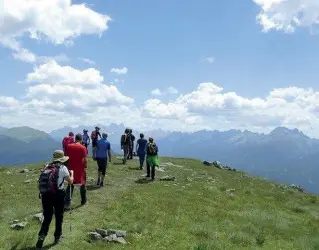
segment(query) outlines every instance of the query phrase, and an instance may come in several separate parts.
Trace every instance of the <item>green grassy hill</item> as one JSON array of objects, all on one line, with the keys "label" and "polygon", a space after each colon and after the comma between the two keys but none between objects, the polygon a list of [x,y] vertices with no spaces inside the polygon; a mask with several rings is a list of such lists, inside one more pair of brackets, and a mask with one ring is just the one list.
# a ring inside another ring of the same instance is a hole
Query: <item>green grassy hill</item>
[{"label": "green grassy hill", "polygon": [[47,140],[48,138],[51,139],[49,135],[46,133],[42,131],[37,130],[26,126],[22,127],[17,127],[6,129],[0,129],[0,134],[25,142],[29,142],[39,140]]},{"label": "green grassy hill", "polygon": [[[157,180],[153,183],[135,183],[144,172],[136,169],[137,161],[129,161],[127,166],[120,165],[120,160],[114,159],[108,170],[107,184],[102,188],[95,188],[96,170],[96,163],[90,160],[88,171],[88,204],[81,207],[79,190],[75,189],[72,213],[66,212],[64,222],[64,241],[51,249],[125,249],[129,250],[146,249],[195,249],[199,250],[210,249],[267,249],[272,250],[319,249],[319,201],[317,196],[306,194],[290,189],[284,189],[278,184],[255,178],[247,177],[244,173],[228,171],[205,166],[198,160],[161,158],[165,172],[157,172],[157,177],[171,175],[176,176],[176,181],[168,182]],[[0,249],[32,249],[36,241],[40,223],[31,217],[41,211],[36,184],[41,164],[24,166],[32,171],[28,173],[18,173],[22,168],[0,168]],[[113,228],[126,230],[128,245],[110,243],[106,246],[105,242],[89,243],[87,233],[98,228]],[[26,220],[30,223],[23,230],[17,231],[9,227],[12,220]],[[50,234],[44,244],[49,245],[53,240],[54,220],[51,225]],[[29,179],[31,183],[23,183]],[[73,228],[70,232],[70,222]]]}]

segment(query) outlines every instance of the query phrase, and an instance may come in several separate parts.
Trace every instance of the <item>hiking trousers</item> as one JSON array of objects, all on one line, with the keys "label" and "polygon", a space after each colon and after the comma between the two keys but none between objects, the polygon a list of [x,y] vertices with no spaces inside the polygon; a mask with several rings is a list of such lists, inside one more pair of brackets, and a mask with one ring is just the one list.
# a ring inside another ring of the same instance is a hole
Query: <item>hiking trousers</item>
[{"label": "hiking trousers", "polygon": [[127,158],[128,160],[129,150],[129,145],[124,145],[123,148],[123,154],[124,152],[123,159],[123,163],[126,164]]},{"label": "hiking trousers", "polygon": [[[71,198],[73,197],[74,185],[68,185],[67,189],[66,189],[65,206],[68,207],[71,205]],[[82,186],[81,184],[80,190],[81,200],[81,204],[83,205],[87,202],[87,198],[86,194],[87,190],[86,191],[86,186],[84,183]],[[70,194],[70,188],[71,190],[71,197]]]},{"label": "hiking trousers", "polygon": [[55,230],[54,234],[55,238],[59,238],[62,234],[62,227],[64,211],[64,207],[65,191],[60,190],[56,195],[45,194],[41,196],[43,212],[44,219],[42,223],[41,228],[38,235],[39,237],[44,238],[47,236],[50,225],[52,220],[53,214],[53,210],[54,208],[55,218]]},{"label": "hiking trousers", "polygon": [[139,153],[138,155],[139,157],[140,167],[142,170],[144,163],[146,154],[144,153]]},{"label": "hiking trousers", "polygon": [[155,165],[151,164],[147,161],[146,160],[147,170],[147,176],[145,177],[151,177],[152,180],[156,179],[155,178]]},{"label": "hiking trousers", "polygon": [[132,142],[129,148],[128,160],[129,159],[133,159],[133,154],[134,142]]}]

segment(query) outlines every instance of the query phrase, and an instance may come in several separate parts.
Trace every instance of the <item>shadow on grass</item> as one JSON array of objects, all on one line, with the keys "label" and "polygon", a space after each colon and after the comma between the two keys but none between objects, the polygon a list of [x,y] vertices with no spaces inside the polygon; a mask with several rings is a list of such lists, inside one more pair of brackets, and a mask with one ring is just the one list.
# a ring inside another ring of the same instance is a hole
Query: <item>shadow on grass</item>
[{"label": "shadow on grass", "polygon": [[138,167],[128,167],[129,170],[142,170]]},{"label": "shadow on grass", "polygon": [[137,180],[136,179],[135,183],[140,184],[145,184],[153,182],[151,179],[143,178],[141,178]]},{"label": "shadow on grass", "polygon": [[101,188],[102,187],[92,184],[88,185],[87,184],[86,189],[89,191],[96,190]]},{"label": "shadow on grass", "polygon": [[[13,250],[36,250],[39,248],[34,247],[30,247],[20,248],[19,248],[14,247],[10,249]],[[40,249],[45,250],[50,249],[54,246],[56,246],[56,244],[52,244],[54,243],[41,247],[43,248]]]},{"label": "shadow on grass", "polygon": [[115,163],[111,163],[116,166],[117,165],[124,165],[123,162],[113,162]]}]

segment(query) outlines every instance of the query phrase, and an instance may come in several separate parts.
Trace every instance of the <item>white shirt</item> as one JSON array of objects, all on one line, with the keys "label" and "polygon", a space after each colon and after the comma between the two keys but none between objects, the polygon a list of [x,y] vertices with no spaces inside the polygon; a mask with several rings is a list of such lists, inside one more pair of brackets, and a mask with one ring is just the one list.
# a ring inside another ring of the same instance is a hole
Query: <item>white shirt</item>
[{"label": "white shirt", "polygon": [[59,171],[58,185],[59,189],[63,190],[64,188],[64,182],[65,178],[70,176],[69,173],[69,172],[66,166],[65,165],[61,165]]}]

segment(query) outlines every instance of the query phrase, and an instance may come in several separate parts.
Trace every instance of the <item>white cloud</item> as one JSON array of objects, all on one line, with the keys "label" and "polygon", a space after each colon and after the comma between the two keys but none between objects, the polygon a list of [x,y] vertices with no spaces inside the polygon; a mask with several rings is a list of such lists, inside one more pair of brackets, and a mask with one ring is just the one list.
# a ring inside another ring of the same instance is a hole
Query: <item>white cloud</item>
[{"label": "white cloud", "polygon": [[37,61],[36,55],[26,49],[22,48],[19,49],[19,50],[13,53],[13,57],[18,60],[29,63],[33,63]]},{"label": "white cloud", "polygon": [[151,93],[151,94],[155,96],[159,96],[169,94],[177,94],[178,92],[179,91],[175,88],[171,86],[169,87],[165,90],[166,91],[161,90],[158,88],[152,90]]},{"label": "white cloud", "polygon": [[167,119],[179,121],[182,125],[186,120],[190,124],[196,124],[197,129],[202,128],[218,129],[233,128],[237,128],[248,129],[257,128],[263,131],[273,127],[281,125],[289,127],[300,127],[306,131],[315,126],[319,126],[319,120],[317,116],[319,113],[319,93],[311,89],[306,89],[294,87],[272,89],[266,97],[247,98],[239,95],[234,92],[224,92],[224,89],[212,83],[202,83],[192,92],[180,96],[174,101],[164,103],[157,99],[152,99],[145,102],[142,110],[144,115],[159,119]]},{"label": "white cloud", "polygon": [[34,68],[34,72],[28,74],[25,81],[28,83],[38,83],[53,84],[60,85],[58,84],[81,85],[94,85],[101,84],[105,78],[101,75],[99,71],[93,68],[86,69],[81,71],[82,70],[75,69],[70,66],[63,66],[59,65],[55,60],[51,60],[46,63],[41,65]]},{"label": "white cloud", "polygon": [[214,63],[215,62],[215,58],[213,57],[207,57],[206,56],[205,61],[209,63]]},{"label": "white cloud", "polygon": [[58,54],[60,55],[52,56],[38,56],[37,58],[37,62],[40,63],[46,63],[53,60],[57,62],[69,62],[71,59],[67,56],[64,54]]},{"label": "white cloud", "polygon": [[[294,87],[280,88],[273,89],[264,97],[249,98],[241,96],[234,92],[227,92],[221,87],[213,83],[203,83],[191,92],[182,94],[174,100],[167,102],[154,98],[147,100],[139,107],[135,104],[133,99],[122,94],[115,86],[104,84],[102,80],[88,86],[81,81],[83,72],[89,72],[85,70],[78,70],[71,68],[67,68],[67,72],[77,72],[70,74],[77,84],[72,83],[70,76],[63,73],[52,73],[50,68],[38,66],[29,76],[35,73],[38,68],[47,69],[41,73],[44,77],[37,78],[32,84],[27,86],[25,96],[19,100],[11,97],[0,97],[0,119],[3,126],[18,125],[26,125],[42,128],[49,129],[67,125],[120,122],[141,128],[149,127],[183,131],[191,131],[201,129],[214,129],[225,130],[234,128],[239,129],[248,129],[253,131],[266,132],[277,126],[297,127],[314,136],[319,136],[319,121],[318,117],[319,111],[319,91]],[[65,68],[59,66],[52,69],[64,72]]]},{"label": "white cloud", "polygon": [[109,71],[112,73],[114,73],[120,75],[124,75],[128,73],[128,69],[125,67],[121,68],[113,68]]},{"label": "white cloud", "polygon": [[171,86],[169,88],[168,86],[167,92],[170,94],[177,94],[178,92],[179,91],[175,88]]},{"label": "white cloud", "polygon": [[154,88],[151,92],[152,95],[159,96],[163,94],[161,90],[157,88],[155,90]]},{"label": "white cloud", "polygon": [[14,58],[27,62],[35,63],[36,56],[24,48],[19,41],[24,35],[28,35],[31,39],[48,41],[54,44],[72,44],[74,39],[82,35],[89,35],[96,34],[100,36],[108,29],[108,24],[111,19],[109,16],[98,13],[89,8],[84,4],[72,4],[72,0],[54,0],[50,1],[44,0],[28,0],[24,1],[18,0],[0,0],[0,25],[0,43],[5,47],[12,49],[14,52]]},{"label": "white cloud", "polygon": [[257,17],[257,21],[263,26],[263,31],[267,32],[271,30],[282,30],[288,33],[294,32],[296,28],[301,27],[306,27],[310,28],[311,32],[316,32],[315,29],[319,27],[319,1],[315,0],[254,0],[255,3],[260,6],[261,10]]},{"label": "white cloud", "polygon": [[86,63],[94,65],[95,63],[95,62],[87,58],[83,58],[79,57],[78,59]]},{"label": "white cloud", "polygon": [[72,4],[72,0],[54,0],[50,1],[44,0],[29,0],[25,1],[17,0],[0,0],[0,5],[4,7],[0,14],[3,25],[0,26],[0,36],[7,38],[17,38],[23,36],[24,34],[28,34],[30,38],[39,40],[44,38],[55,44],[64,44],[81,35],[102,34],[108,27],[108,23],[111,19],[109,16],[98,13],[89,8],[84,4]]}]

